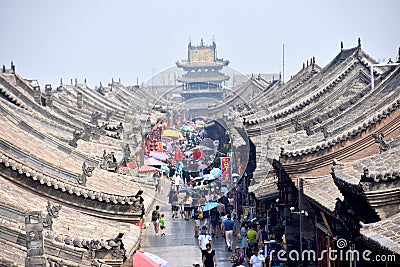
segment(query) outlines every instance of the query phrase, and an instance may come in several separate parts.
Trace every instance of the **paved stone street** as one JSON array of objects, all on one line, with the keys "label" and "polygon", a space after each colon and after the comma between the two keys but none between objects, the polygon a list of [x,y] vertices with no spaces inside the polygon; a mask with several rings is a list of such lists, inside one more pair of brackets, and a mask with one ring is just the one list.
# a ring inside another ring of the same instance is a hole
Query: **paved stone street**
[{"label": "paved stone street", "polygon": [[[167,229],[166,236],[155,235],[154,228],[152,224],[146,229],[143,229],[142,242],[142,248],[146,251],[157,255],[171,263],[171,267],[190,267],[196,261],[201,262],[201,253],[198,247],[198,243],[197,238],[194,237],[194,221],[192,220],[186,221],[180,217],[172,219],[171,207],[168,202],[167,193],[162,195],[159,195],[158,199],[154,204],[146,219],[147,224],[151,221],[151,211],[154,209],[156,205],[160,205],[161,213],[164,213],[166,217],[166,225]],[[227,252],[225,249],[225,242],[224,238],[220,236],[219,238],[213,238],[212,247],[216,252],[217,262],[217,266],[222,267],[230,267],[233,265],[230,262],[231,252]],[[239,244],[236,238],[234,244],[234,245]]]}]

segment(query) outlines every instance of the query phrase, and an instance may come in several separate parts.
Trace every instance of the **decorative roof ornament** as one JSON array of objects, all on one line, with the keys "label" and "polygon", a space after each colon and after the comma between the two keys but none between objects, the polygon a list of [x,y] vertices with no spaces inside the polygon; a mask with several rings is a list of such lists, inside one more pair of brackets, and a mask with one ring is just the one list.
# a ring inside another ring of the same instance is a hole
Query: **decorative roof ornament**
[{"label": "decorative roof ornament", "polygon": [[11,61],[11,68],[12,74],[13,74],[17,73],[15,71],[15,63],[14,65],[13,61]]},{"label": "decorative roof ornament", "polygon": [[91,117],[91,119],[89,123],[91,124],[98,125],[98,121],[101,117],[103,115],[99,112],[97,111],[93,111],[95,112],[92,112]]},{"label": "decorative roof ornament", "polygon": [[86,166],[86,162],[84,162],[82,166],[82,174],[78,177],[77,178],[77,182],[82,185],[86,187],[87,177],[91,177],[93,173],[92,173],[95,168],[96,167]]},{"label": "decorative roof ornament", "polygon": [[380,153],[384,152],[390,149],[390,145],[384,140],[384,133],[382,132],[380,133],[373,133],[372,136],[373,137],[375,138],[375,143],[379,143],[380,145]]},{"label": "decorative roof ornament", "polygon": [[50,201],[48,201],[47,204],[47,213],[45,217],[43,222],[43,226],[44,228],[48,228],[51,232],[52,231],[53,219],[59,217],[59,212],[61,209],[61,205],[56,206],[50,203]]},{"label": "decorative roof ornament", "polygon": [[75,130],[74,129],[73,135],[73,139],[68,142],[69,145],[75,148],[77,148],[77,141],[83,137],[82,133]]},{"label": "decorative roof ornament", "polygon": [[400,63],[400,48],[399,46],[397,58],[397,63]]},{"label": "decorative roof ornament", "polygon": [[343,50],[344,46],[343,42],[342,40],[340,46],[341,44],[341,50]]},{"label": "decorative roof ornament", "polygon": [[358,38],[358,48],[361,48],[361,38]]},{"label": "decorative roof ornament", "polygon": [[323,132],[324,138],[326,140],[330,137],[332,137],[332,135],[328,130],[327,125],[325,125],[321,127],[321,132]]}]

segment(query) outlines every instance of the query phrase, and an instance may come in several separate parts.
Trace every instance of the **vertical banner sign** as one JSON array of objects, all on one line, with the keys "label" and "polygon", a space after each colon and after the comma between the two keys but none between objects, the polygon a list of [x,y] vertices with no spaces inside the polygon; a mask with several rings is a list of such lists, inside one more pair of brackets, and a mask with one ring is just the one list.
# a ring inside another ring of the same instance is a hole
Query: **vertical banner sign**
[{"label": "vertical banner sign", "polygon": [[231,163],[231,159],[228,157],[221,157],[221,163],[222,173],[221,182],[226,183],[231,183],[232,181],[232,176]]},{"label": "vertical banner sign", "polygon": [[156,151],[159,152],[163,152],[163,143],[161,142],[156,142]]}]

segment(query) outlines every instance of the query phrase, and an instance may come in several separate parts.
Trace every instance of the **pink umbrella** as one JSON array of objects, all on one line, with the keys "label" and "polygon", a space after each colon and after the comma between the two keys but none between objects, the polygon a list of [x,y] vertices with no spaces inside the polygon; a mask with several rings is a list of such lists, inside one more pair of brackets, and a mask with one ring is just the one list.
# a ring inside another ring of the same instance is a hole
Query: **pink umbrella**
[{"label": "pink umbrella", "polygon": [[208,166],[205,164],[200,164],[198,167],[199,170],[203,170],[207,168]]},{"label": "pink umbrella", "polygon": [[154,167],[152,166],[148,166],[144,165],[144,166],[139,167],[138,172],[140,174],[149,173],[162,172],[162,170]]},{"label": "pink umbrella", "polygon": [[144,164],[147,165],[152,166],[156,166],[167,165],[167,164],[163,162],[151,157],[152,158],[148,158],[144,159]]},{"label": "pink umbrella", "polygon": [[137,267],[170,267],[170,263],[154,254],[148,252],[144,252],[138,251],[134,254],[134,266]]},{"label": "pink umbrella", "polygon": [[151,151],[150,154],[150,156],[158,160],[164,161],[165,160],[169,159],[169,155],[165,152],[157,152]]}]

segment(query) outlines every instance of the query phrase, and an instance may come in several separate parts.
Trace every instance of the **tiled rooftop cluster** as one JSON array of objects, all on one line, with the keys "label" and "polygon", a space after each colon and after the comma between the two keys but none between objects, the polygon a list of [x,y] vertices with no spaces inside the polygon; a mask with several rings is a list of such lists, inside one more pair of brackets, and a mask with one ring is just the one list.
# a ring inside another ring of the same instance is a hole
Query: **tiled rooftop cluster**
[{"label": "tiled rooftop cluster", "polygon": [[[130,257],[140,242],[140,230],[135,224],[154,201],[154,191],[147,183],[143,183],[129,175],[124,175],[101,170],[98,166],[104,150],[121,153],[125,144],[121,134],[125,120],[138,124],[138,118],[143,114],[133,114],[142,110],[147,104],[147,98],[156,101],[156,96],[143,92],[135,93],[118,82],[93,90],[87,87],[85,83],[67,85],[61,84],[57,89],[44,92],[31,81],[26,80],[15,73],[8,71],[0,74],[0,92],[3,96],[0,100],[0,187],[1,192],[0,205],[6,205],[20,216],[15,217],[13,212],[0,210],[0,220],[4,235],[0,236],[0,262],[23,265],[26,257],[25,243],[14,243],[12,236],[18,234],[25,236],[23,215],[27,212],[40,211],[44,217],[46,213],[46,203],[50,201],[62,205],[58,218],[53,219],[52,230],[44,230],[46,257],[56,262],[62,262],[68,266],[90,266],[92,261],[90,257],[91,246],[96,243],[96,251],[104,251],[97,255],[111,255],[115,249],[123,249],[122,255]],[[84,132],[86,128],[94,128],[98,125],[107,124],[99,137],[87,140],[78,139],[76,149],[69,144],[75,131]],[[83,162],[95,168],[83,186],[77,179],[83,174]],[[93,114],[100,114],[98,121],[93,121]],[[114,240],[122,235],[122,245]],[[82,106],[78,108],[80,95],[82,95]],[[141,195],[137,197],[138,191],[142,191]]]},{"label": "tiled rooftop cluster", "polygon": [[[358,46],[348,49],[342,47],[336,57],[324,67],[318,66],[312,57],[299,72],[286,82],[265,83],[260,79],[254,77],[244,84],[242,90],[258,88],[260,93],[243,101],[240,95],[231,94],[223,103],[231,103],[229,119],[241,119],[256,148],[257,168],[253,174],[256,184],[250,186],[249,190],[261,201],[277,194],[277,185],[274,175],[284,172],[297,188],[298,177],[302,179],[304,197],[324,212],[336,218],[344,215],[337,210],[337,205],[343,207],[353,201],[346,198],[353,194],[358,195],[353,199],[362,199],[378,219],[386,220],[398,214],[400,201],[399,160],[398,137],[400,133],[400,64],[381,64],[373,69],[374,87],[371,83],[371,67],[379,63],[364,51],[359,40]],[[393,244],[389,247],[390,251],[398,253],[400,242],[395,238],[391,238]],[[362,204],[355,212],[367,212]],[[220,111],[217,105],[209,109],[216,112]],[[273,168],[265,163],[273,161]],[[270,152],[262,152],[268,147]]]}]

